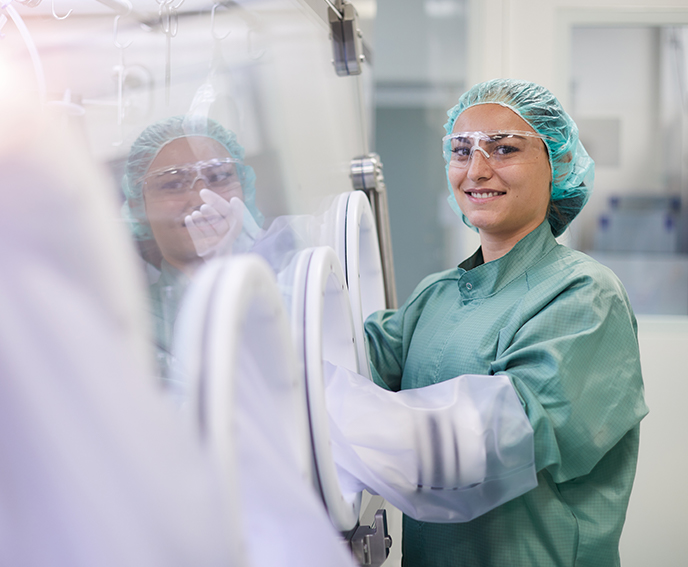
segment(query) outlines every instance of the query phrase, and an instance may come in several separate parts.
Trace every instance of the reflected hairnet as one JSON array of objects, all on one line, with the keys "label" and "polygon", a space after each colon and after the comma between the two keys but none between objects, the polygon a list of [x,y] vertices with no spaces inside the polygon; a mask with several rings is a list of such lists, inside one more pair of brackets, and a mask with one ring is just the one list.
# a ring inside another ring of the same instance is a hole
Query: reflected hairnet
[{"label": "reflected hairnet", "polygon": [[[524,120],[538,133],[548,137],[545,141],[548,151],[552,174],[551,205],[548,218],[554,235],[559,236],[585,205],[592,191],[594,176],[594,164],[579,139],[577,126],[552,93],[543,87],[531,82],[509,79],[495,79],[474,86],[461,96],[458,104],[448,111],[449,121],[444,125],[448,135],[452,132],[456,119],[466,109],[479,104],[496,103],[512,110]],[[448,200],[451,206],[464,220],[467,225],[471,226],[459,208],[450,184],[450,196]]]},{"label": "reflected hairnet", "polygon": [[190,136],[203,136],[219,141],[233,158],[243,161],[236,166],[243,191],[245,205],[258,224],[262,226],[263,216],[257,208],[255,202],[255,173],[253,168],[243,163],[244,149],[238,142],[235,134],[225,128],[213,119],[202,117],[176,116],[155,123],[146,128],[132,145],[126,164],[122,187],[126,200],[122,208],[122,214],[129,224],[132,233],[137,240],[148,240],[154,238],[146,215],[142,179],[161,148],[172,140]]}]

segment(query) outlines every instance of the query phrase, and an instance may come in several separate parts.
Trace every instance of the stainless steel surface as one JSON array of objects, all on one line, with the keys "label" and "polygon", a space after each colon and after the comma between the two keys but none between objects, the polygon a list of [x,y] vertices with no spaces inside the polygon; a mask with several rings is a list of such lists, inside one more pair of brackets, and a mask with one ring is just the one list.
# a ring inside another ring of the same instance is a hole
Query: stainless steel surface
[{"label": "stainless steel surface", "polygon": [[386,510],[380,508],[375,514],[375,521],[373,525],[369,526],[359,526],[354,533],[351,540],[351,546],[354,557],[360,565],[375,567],[381,566],[385,561],[389,554],[389,550],[393,543],[387,528]]},{"label": "stainless steel surface", "polygon": [[369,199],[375,216],[384,278],[386,303],[388,309],[397,308],[397,299],[393,257],[386,188],[383,175],[380,157],[375,152],[365,156],[354,158],[351,163],[350,174],[354,188],[365,192]]},{"label": "stainless steel surface", "polygon": [[352,3],[345,2],[338,2],[336,8],[330,5],[328,9],[328,16],[331,33],[335,70],[338,76],[359,75],[362,71],[362,65],[366,58],[363,52],[362,34],[358,26],[357,13]]},{"label": "stainless steel surface", "polygon": [[[339,7],[334,4],[329,0],[325,0],[325,1],[328,5],[336,14],[340,20],[343,18],[343,14],[340,12]],[[337,0],[337,5],[338,3],[341,7],[341,1]]]}]

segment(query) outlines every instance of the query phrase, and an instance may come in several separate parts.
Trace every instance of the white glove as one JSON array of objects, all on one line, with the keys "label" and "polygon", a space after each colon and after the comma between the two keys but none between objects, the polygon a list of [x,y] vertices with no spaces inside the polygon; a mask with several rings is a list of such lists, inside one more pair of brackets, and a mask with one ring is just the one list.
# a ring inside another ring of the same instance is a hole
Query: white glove
[{"label": "white glove", "polygon": [[418,520],[433,522],[466,522],[537,486],[534,458],[533,428],[507,375],[486,376],[464,375],[426,387],[393,392],[383,389],[366,378],[343,368],[326,363],[326,398],[333,454],[342,490],[354,492],[364,488],[383,497],[406,514]]},{"label": "white glove", "polygon": [[185,225],[191,237],[198,256],[206,260],[221,255],[245,250],[237,250],[238,247],[248,249],[261,231],[241,199],[233,197],[229,202],[216,193],[208,189],[203,189],[198,193],[204,203],[199,209],[184,218]]}]

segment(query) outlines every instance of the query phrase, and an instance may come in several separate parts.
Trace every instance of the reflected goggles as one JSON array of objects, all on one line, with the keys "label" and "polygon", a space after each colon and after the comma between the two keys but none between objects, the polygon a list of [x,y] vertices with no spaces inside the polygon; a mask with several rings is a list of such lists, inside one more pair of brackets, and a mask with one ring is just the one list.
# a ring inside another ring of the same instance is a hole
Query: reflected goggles
[{"label": "reflected goggles", "polygon": [[537,133],[525,131],[498,131],[488,131],[456,132],[442,138],[444,159],[450,167],[467,168],[475,151],[481,152],[491,167],[495,168],[532,162],[537,159],[541,146],[535,139],[546,140],[551,138]]},{"label": "reflected goggles", "polygon": [[163,198],[181,196],[190,191],[198,180],[202,179],[208,188],[215,191],[221,190],[239,181],[236,164],[241,163],[238,159],[229,158],[217,158],[168,168],[147,173],[142,179],[145,189],[152,195]]}]

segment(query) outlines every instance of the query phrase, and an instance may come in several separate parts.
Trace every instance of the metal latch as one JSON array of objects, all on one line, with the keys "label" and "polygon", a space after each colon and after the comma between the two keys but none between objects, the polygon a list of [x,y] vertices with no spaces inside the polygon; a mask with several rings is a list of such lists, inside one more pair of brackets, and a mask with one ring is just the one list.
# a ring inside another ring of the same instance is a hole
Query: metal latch
[{"label": "metal latch", "polygon": [[397,308],[397,301],[390,226],[386,187],[382,170],[382,163],[378,154],[372,153],[365,156],[361,156],[353,159],[350,166],[350,178],[355,189],[364,191],[368,197],[375,217],[380,248],[385,289],[386,308],[391,309]]},{"label": "metal latch", "polygon": [[362,71],[362,65],[365,60],[363,49],[362,34],[358,26],[357,13],[353,5],[345,0],[333,0],[334,4],[328,0],[328,16],[331,33],[335,69],[338,76],[359,75]]},{"label": "metal latch", "polygon": [[359,526],[355,531],[351,539],[350,543],[354,557],[360,565],[375,567],[379,567],[387,559],[392,543],[391,537],[388,533],[386,513],[386,509],[379,509],[375,514],[373,526]]}]

